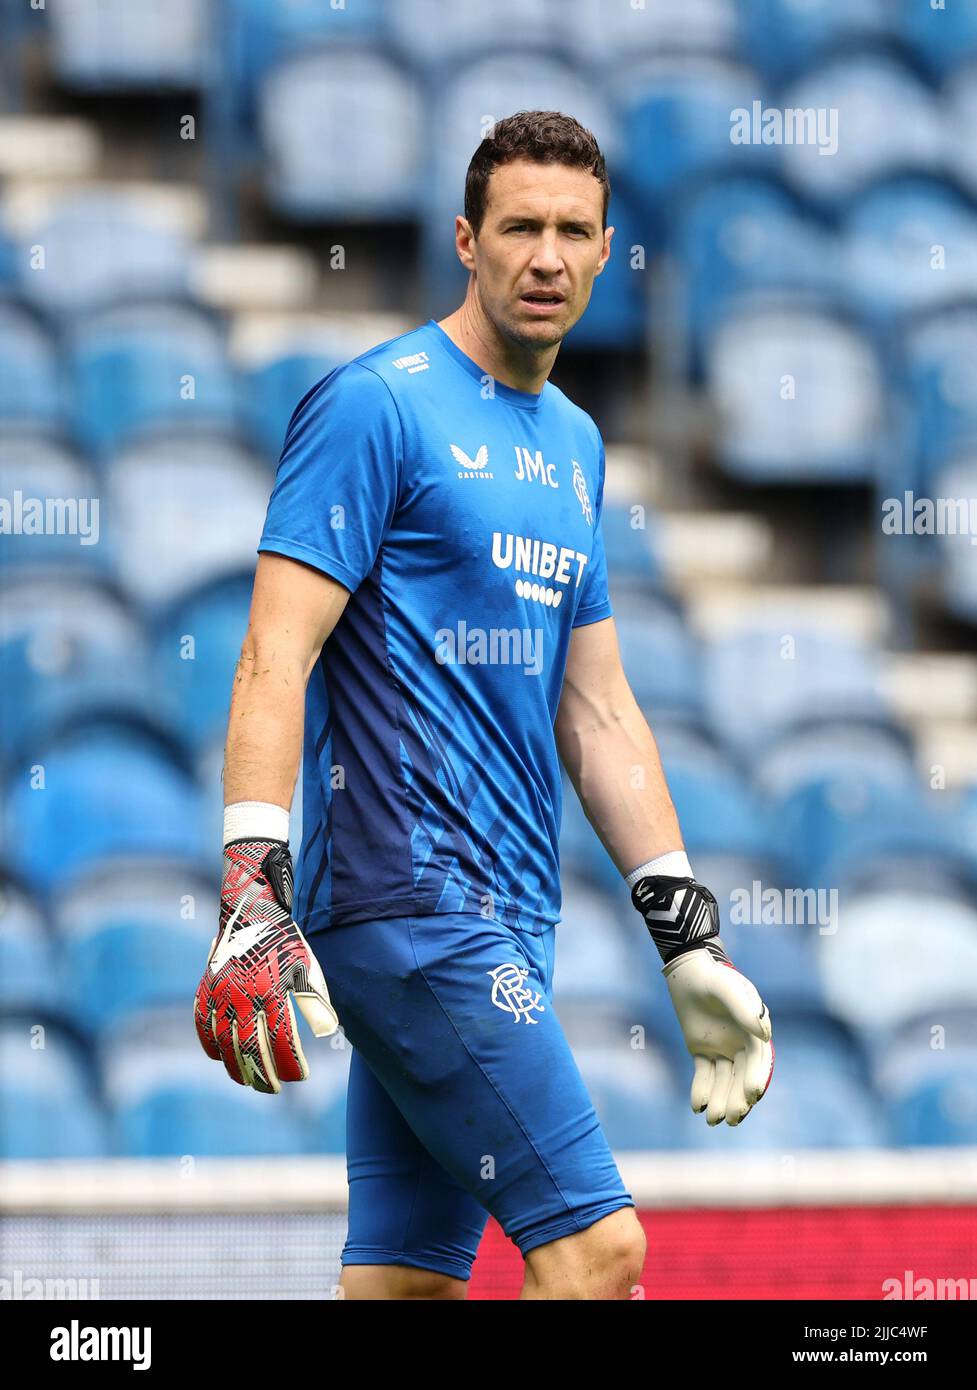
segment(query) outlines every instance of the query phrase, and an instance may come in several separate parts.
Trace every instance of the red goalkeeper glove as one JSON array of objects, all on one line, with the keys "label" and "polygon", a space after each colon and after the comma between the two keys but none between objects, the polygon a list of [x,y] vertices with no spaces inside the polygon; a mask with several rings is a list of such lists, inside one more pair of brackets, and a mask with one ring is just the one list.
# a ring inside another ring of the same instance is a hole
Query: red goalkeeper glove
[{"label": "red goalkeeper glove", "polygon": [[266,1093],[279,1093],[282,1082],[306,1080],[310,1072],[298,1033],[291,997],[292,993],[316,1037],[333,1033],[340,1026],[319,964],[291,915],[293,872],[288,843],[266,840],[237,840],[226,845],[220,912],[220,926],[195,998],[195,1022],[201,1045],[212,1059],[222,1061],[232,1080]]}]

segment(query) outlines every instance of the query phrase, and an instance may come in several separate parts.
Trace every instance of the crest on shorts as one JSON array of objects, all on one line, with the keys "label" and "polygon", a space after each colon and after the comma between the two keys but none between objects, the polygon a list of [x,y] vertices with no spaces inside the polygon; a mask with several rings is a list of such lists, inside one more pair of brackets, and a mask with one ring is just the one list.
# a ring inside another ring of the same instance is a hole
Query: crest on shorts
[{"label": "crest on shorts", "polygon": [[521,1021],[535,1025],[539,1020],[530,1016],[532,1011],[545,1012],[541,994],[526,987],[525,982],[529,974],[529,969],[508,963],[487,972],[493,980],[491,999],[495,1006],[511,1014],[516,1022]]}]

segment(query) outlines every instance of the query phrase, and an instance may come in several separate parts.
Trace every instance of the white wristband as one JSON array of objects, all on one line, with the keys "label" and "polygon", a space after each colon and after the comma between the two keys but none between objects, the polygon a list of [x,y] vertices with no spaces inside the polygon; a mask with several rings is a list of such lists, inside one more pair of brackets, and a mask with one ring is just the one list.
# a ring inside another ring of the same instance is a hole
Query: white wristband
[{"label": "white wristband", "polygon": [[288,842],[289,834],[289,811],[275,804],[253,801],[244,801],[225,806],[224,815],[223,842],[225,847],[233,840],[270,840]]},{"label": "white wristband", "polygon": [[686,852],[682,850],[668,852],[650,860],[631,871],[626,877],[626,883],[629,889],[642,878],[651,875],[663,874],[674,877],[685,877],[694,878]]}]

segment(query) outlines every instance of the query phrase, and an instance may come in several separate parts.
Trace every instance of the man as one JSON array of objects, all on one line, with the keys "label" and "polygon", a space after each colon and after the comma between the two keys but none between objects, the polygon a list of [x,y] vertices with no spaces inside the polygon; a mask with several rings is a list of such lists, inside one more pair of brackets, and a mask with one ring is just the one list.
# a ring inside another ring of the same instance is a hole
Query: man
[{"label": "man", "polygon": [[[625,1299],[640,1278],[646,1241],[552,1007],[553,938],[560,907],[558,844],[562,761],[663,956],[665,976],[696,1066],[691,1105],[712,1123],[737,1124],[764,1092],[773,1066],[769,1016],[753,985],[731,968],[719,942],[715,898],[693,879],[653,738],[621,670],[600,531],[605,453],[596,425],[547,380],[563,338],[582,314],[611,249],[606,166],[593,136],[568,116],[532,111],[501,121],[472,157],[456,249],[471,277],[462,307],[335,370],[304,396],[290,422],[261,541],[249,628],[235,678],[225,759],[225,867],[220,932],[197,996],[196,1019],[202,1045],[237,1081],[267,1092],[308,1075],[288,994],[293,991],[317,1035],[342,1025],[353,1047],[348,1092],[349,1231],[342,1262],[345,1298],[461,1298],[489,1211],[525,1254],[524,1298]],[[288,816],[302,744],[304,718],[303,834],[293,918]],[[647,790],[634,790],[632,769],[643,766]]]}]

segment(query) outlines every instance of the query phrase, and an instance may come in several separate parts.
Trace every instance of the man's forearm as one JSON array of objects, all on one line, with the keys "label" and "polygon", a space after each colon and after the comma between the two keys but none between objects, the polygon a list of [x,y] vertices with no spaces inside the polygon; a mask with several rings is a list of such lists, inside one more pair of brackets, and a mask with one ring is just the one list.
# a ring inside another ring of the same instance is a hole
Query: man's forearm
[{"label": "man's forearm", "polygon": [[648,860],[683,848],[682,836],[665,779],[655,739],[633,696],[614,715],[595,712],[580,726],[560,734],[560,754],[581,802],[586,815],[619,871],[625,875]]},{"label": "man's forearm", "polygon": [[288,809],[292,802],[301,755],[307,670],[302,659],[281,651],[269,652],[250,640],[246,640],[235,672],[224,760],[224,805],[247,801],[268,802]]}]

